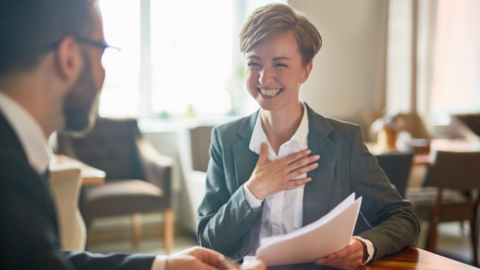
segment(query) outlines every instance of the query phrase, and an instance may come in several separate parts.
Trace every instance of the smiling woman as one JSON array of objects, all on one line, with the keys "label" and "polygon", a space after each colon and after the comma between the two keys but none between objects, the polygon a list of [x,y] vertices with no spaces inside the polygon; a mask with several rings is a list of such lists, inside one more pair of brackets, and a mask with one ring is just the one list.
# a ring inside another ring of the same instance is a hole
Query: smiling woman
[{"label": "smiling woman", "polygon": [[246,85],[249,93],[261,108],[257,112],[249,116],[215,127],[212,132],[211,157],[207,172],[206,194],[198,210],[199,222],[197,236],[201,245],[217,250],[237,260],[249,255],[255,255],[260,239],[290,233],[319,219],[353,192],[363,198],[361,211],[362,219],[358,219],[355,229],[355,235],[349,245],[325,257],[316,259],[316,263],[343,269],[354,269],[359,265],[397,251],[414,243],[419,231],[418,221],[411,210],[411,204],[403,200],[378,166],[377,160],[364,146],[359,126],[319,115],[299,98],[300,86],[307,81],[313,66],[312,60],[321,47],[321,37],[318,31],[306,17],[289,6],[281,4],[272,4],[258,8],[247,18],[240,33],[240,47],[245,59]]}]

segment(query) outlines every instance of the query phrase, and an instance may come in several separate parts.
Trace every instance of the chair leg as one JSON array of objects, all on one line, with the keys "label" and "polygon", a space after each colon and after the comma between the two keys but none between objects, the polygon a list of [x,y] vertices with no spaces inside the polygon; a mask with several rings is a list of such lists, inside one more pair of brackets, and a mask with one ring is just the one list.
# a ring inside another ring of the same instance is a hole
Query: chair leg
[{"label": "chair leg", "polygon": [[137,213],[136,212],[133,216],[132,221],[132,243],[134,247],[138,247],[140,242],[142,226],[141,223],[141,214]]},{"label": "chair leg", "polygon": [[434,220],[431,221],[429,231],[427,243],[427,250],[433,253],[435,253],[436,240],[437,230],[438,221],[434,219]]},{"label": "chair leg", "polygon": [[174,214],[172,209],[169,209],[165,210],[163,215],[164,217],[164,240],[165,250],[166,256],[170,254],[173,248],[174,244]]},{"label": "chair leg", "polygon": [[473,256],[473,264],[475,267],[479,267],[478,254],[479,232],[479,228],[478,217],[475,216],[473,220],[470,221],[470,226],[471,230],[470,235],[471,235]]}]

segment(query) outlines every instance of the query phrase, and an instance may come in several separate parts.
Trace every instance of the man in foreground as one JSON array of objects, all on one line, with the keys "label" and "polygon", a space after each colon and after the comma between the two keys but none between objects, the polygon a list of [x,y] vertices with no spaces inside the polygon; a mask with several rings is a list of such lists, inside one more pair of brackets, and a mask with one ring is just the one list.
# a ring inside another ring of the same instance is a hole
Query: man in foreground
[{"label": "man in foreground", "polygon": [[[83,133],[93,125],[99,93],[104,80],[105,72],[101,64],[101,56],[108,46],[104,41],[101,18],[92,0],[0,0],[0,269],[193,269],[227,269],[219,260],[219,253],[203,248],[192,248],[171,257],[134,254],[114,254],[104,255],[61,250],[58,237],[57,219],[49,190],[48,176],[49,154],[47,139],[53,132],[62,129],[69,132]],[[261,270],[266,267],[259,261],[244,269]]]}]

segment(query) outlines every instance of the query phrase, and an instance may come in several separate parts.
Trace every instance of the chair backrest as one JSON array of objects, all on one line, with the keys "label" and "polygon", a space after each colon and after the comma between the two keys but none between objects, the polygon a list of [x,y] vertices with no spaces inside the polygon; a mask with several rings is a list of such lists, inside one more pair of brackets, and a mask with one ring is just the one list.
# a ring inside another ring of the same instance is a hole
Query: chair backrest
[{"label": "chair backrest", "polygon": [[197,210],[205,194],[206,182],[206,174],[209,158],[209,151],[211,140],[211,131],[214,126],[198,126],[200,127],[188,128],[178,133],[177,140],[177,146],[181,169],[181,175],[182,187],[180,197],[180,217],[179,221],[181,226],[188,231],[195,234],[197,229],[197,221],[196,216]]},{"label": "chair backrest", "polygon": [[475,113],[477,114],[463,114],[453,115],[453,116],[458,118],[459,119],[472,131],[479,137],[480,137],[480,113]]},{"label": "chair backrest", "polygon": [[141,167],[136,141],[140,134],[136,119],[115,119],[99,118],[91,132],[80,138],[74,138],[60,133],[58,140],[58,149],[59,153],[65,154],[77,159],[89,165],[102,170],[106,172],[106,180],[135,179],[146,180]]},{"label": "chair backrest", "polygon": [[61,246],[62,248],[79,252],[84,251],[86,242],[86,231],[85,224],[80,213],[78,206],[80,188],[81,184],[80,169],[67,164],[61,164],[50,168],[50,185],[53,199],[57,213]]},{"label": "chair backrest", "polygon": [[480,152],[454,152],[438,151],[434,154],[434,158],[429,167],[427,185],[442,188],[463,190],[476,189],[480,189]]},{"label": "chair backrest", "polygon": [[378,160],[378,163],[389,179],[391,183],[395,186],[402,197],[405,197],[405,192],[412,164],[413,157],[413,153],[409,152],[396,152],[394,153],[388,153],[376,156]]},{"label": "chair backrest", "polygon": [[191,150],[192,158],[192,166],[193,170],[205,172],[207,171],[208,164],[210,155],[211,133],[213,126],[200,126],[190,129]]}]

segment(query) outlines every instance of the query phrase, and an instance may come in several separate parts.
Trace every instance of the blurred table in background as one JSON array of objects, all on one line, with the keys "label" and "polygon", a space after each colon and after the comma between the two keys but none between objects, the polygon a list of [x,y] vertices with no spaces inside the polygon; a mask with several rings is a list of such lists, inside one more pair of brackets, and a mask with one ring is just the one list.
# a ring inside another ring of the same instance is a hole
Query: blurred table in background
[{"label": "blurred table in background", "polygon": [[[437,151],[465,152],[480,151],[480,141],[476,142],[459,139],[432,139],[430,141],[429,148],[422,147],[420,151],[414,151],[413,165],[425,165],[429,163],[429,159],[430,153],[428,152]],[[376,142],[367,142],[366,145],[370,152],[371,152],[377,155],[381,153],[374,153]]]},{"label": "blurred table in background", "polygon": [[[430,142],[430,152],[435,151],[463,152],[471,152],[480,151],[480,141],[476,142],[469,141],[460,139],[432,139]],[[422,164],[429,164],[429,153],[419,153],[414,156],[413,164],[417,165]]]},{"label": "blurred table in background", "polygon": [[88,165],[65,155],[56,155],[51,159],[50,165],[53,166],[63,164],[71,164],[80,168],[81,170],[82,185],[94,185],[103,184],[105,181],[106,173],[103,171]]},{"label": "blurred table in background", "polygon": [[[477,268],[456,261],[424,250],[413,247],[406,248],[393,255],[387,256],[373,263],[357,267],[356,270],[472,270]],[[311,263],[309,264],[287,265],[282,266],[268,267],[268,270],[334,270],[337,268],[323,267]]]}]

